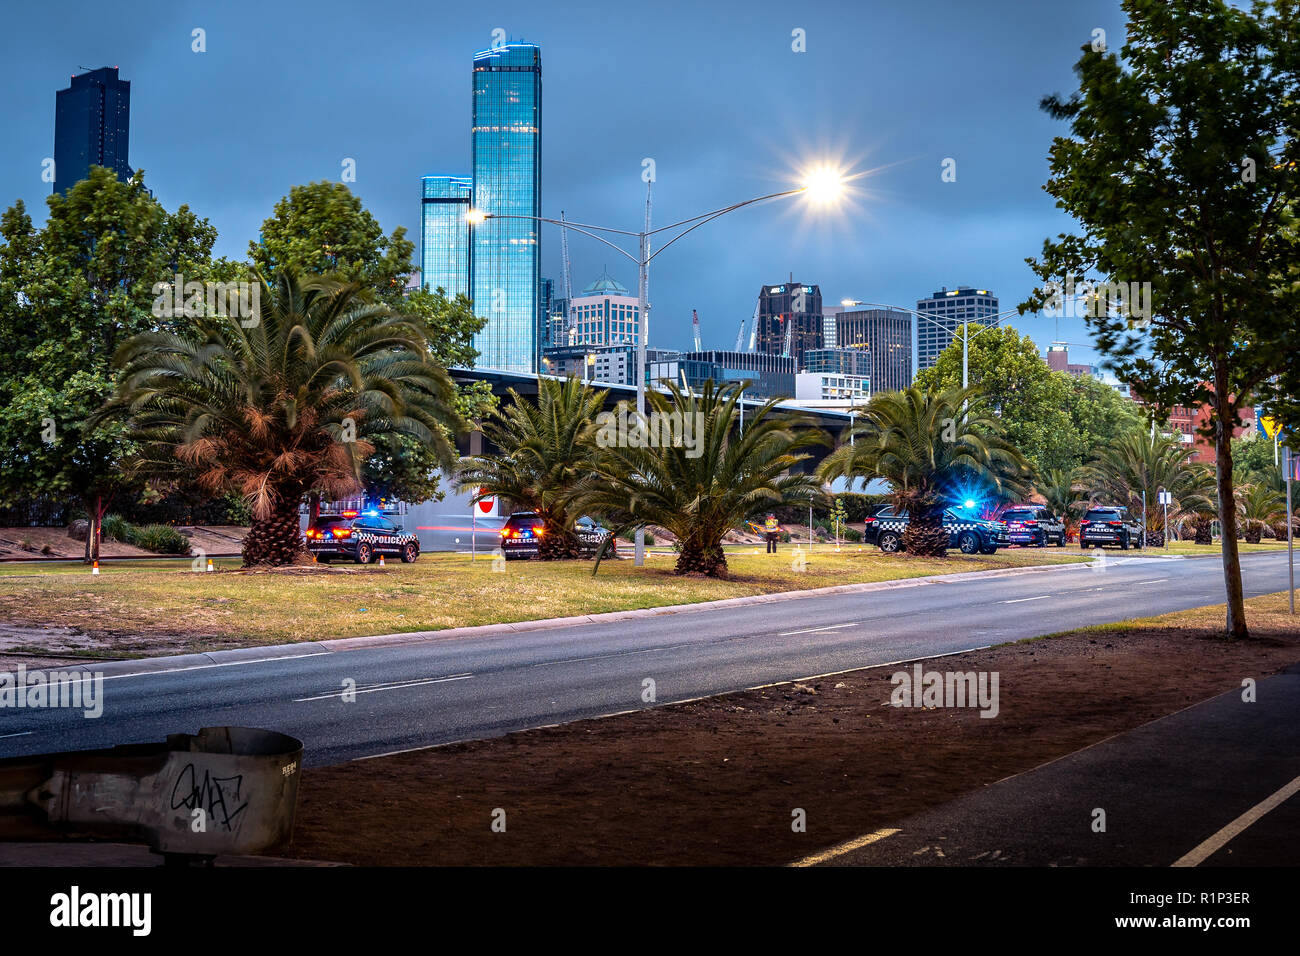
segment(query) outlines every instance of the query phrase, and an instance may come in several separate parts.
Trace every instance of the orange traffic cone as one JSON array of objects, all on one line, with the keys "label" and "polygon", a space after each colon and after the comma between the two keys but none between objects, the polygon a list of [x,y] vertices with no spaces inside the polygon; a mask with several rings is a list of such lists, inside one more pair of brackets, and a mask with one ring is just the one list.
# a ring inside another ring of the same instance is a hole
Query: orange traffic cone
[{"label": "orange traffic cone", "polygon": [[381,554],[379,557],[379,561],[378,563],[380,567],[384,567],[385,563],[384,556]]},{"label": "orange traffic cone", "polygon": [[92,571],[92,575],[100,575],[99,563],[97,559],[93,561]]},{"label": "orange traffic cone", "polygon": [[211,558],[207,558],[206,571],[211,572],[215,570],[213,562]]}]

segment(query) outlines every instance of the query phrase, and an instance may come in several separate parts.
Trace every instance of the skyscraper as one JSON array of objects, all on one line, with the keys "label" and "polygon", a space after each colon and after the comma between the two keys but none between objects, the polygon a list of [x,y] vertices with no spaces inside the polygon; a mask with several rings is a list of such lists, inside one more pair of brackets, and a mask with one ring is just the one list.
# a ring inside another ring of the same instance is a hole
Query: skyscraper
[{"label": "skyscraper", "polygon": [[927,299],[917,300],[917,310],[930,317],[930,321],[917,319],[917,370],[931,367],[943,351],[952,343],[956,331],[966,323],[989,325],[987,320],[998,312],[998,299],[987,290],[964,287],[948,290],[944,287]]},{"label": "skyscraper", "polygon": [[912,382],[912,336],[914,320],[910,313],[894,309],[874,308],[848,308],[836,316],[836,349],[865,348],[870,354],[869,377],[874,392],[906,389]]},{"label": "skyscraper", "polygon": [[125,180],[133,174],[128,164],[130,96],[130,83],[119,79],[117,67],[105,67],[72,77],[69,88],[56,92],[54,192],[62,194],[88,176],[90,167],[96,165],[114,170],[119,179]]},{"label": "skyscraper", "polygon": [[470,252],[469,239],[471,227],[467,217],[472,196],[472,182],[468,177],[426,176],[422,180],[421,244],[421,285],[431,291],[442,287],[450,299],[460,294],[470,295]]},{"label": "skyscraper", "polygon": [[[472,136],[473,206],[476,212],[498,216],[540,217],[541,121],[541,82],[540,47],[529,43],[510,43],[475,54],[473,65],[473,113]],[[488,320],[484,328],[475,337],[479,366],[518,372],[538,371],[537,321],[540,293],[539,223],[526,218],[490,218],[475,225],[471,234],[470,287],[476,313]]]},{"label": "skyscraper", "polygon": [[795,283],[792,279],[788,283],[761,287],[757,323],[757,351],[773,355],[784,355],[789,326],[790,355],[798,362],[806,349],[820,348],[823,344],[823,313],[821,292],[818,286]]}]

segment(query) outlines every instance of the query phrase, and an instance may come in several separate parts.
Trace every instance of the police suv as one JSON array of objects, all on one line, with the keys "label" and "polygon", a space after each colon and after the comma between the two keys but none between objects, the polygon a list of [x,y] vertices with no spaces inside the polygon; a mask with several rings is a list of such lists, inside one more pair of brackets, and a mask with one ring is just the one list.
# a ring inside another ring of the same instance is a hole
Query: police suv
[{"label": "police suv", "polygon": [[1067,539],[1064,521],[1053,514],[1047,507],[1038,505],[1018,505],[1007,508],[999,518],[1007,525],[1009,542],[1044,547],[1050,544],[1063,547]]},{"label": "police suv", "polygon": [[321,563],[329,563],[336,557],[349,558],[359,564],[368,564],[383,555],[397,556],[405,563],[415,562],[419,555],[418,535],[403,531],[395,522],[376,511],[345,511],[338,514],[321,514],[305,531],[306,549]]},{"label": "police suv", "polygon": [[1089,509],[1080,522],[1080,547],[1085,550],[1091,546],[1116,546],[1125,551],[1130,547],[1141,548],[1142,538],[1142,527],[1138,521],[1129,516],[1127,508],[1122,506],[1096,506]]},{"label": "police suv", "polygon": [[[966,554],[994,554],[998,548],[1009,545],[1007,526],[1004,522],[981,519],[962,514],[953,509],[945,509],[943,519],[944,528],[949,531],[950,545]],[[877,544],[885,553],[894,553],[903,550],[903,533],[910,521],[907,512],[897,512],[891,507],[886,507],[865,519],[864,542]]]}]

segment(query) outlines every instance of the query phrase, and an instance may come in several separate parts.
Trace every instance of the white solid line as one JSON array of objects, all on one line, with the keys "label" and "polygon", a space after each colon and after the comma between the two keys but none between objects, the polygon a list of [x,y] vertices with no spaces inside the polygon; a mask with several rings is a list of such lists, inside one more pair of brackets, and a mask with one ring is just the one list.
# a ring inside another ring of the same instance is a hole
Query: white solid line
[{"label": "white solid line", "polygon": [[1021,599],[1005,600],[997,603],[1003,604],[1024,603],[1022,602],[1033,601],[1050,598],[1052,595],[1044,595],[1040,596]]},{"label": "white solid line", "polygon": [[844,628],[854,626],[862,622],[849,622],[844,624],[779,633],[777,636],[789,636]]},{"label": "white solid line", "polygon": [[846,842],[830,849],[788,864],[792,867],[810,867],[887,838],[901,831],[896,828],[884,828]]},{"label": "white solid line", "polygon": [[1164,578],[1166,579],[1158,579],[1147,581],[1135,582],[1132,586],[1137,586],[1160,583],[1164,583],[1170,579]]},{"label": "white solid line", "polygon": [[1266,814],[1300,791],[1300,775],[1278,791],[1240,816],[1172,864],[1172,867],[1195,867],[1208,858]]},{"label": "white solid line", "polygon": [[348,694],[359,694],[395,690],[446,682],[463,680],[473,678],[473,673],[437,678],[421,679],[360,688],[350,691],[346,690],[312,697],[293,699],[293,702],[304,702],[335,698],[341,698]]},{"label": "white solid line", "polygon": [[[303,654],[225,662],[214,662],[209,664],[189,666],[112,675],[101,675],[103,680],[119,679],[170,674],[189,671],[222,667],[229,667],[268,662],[299,660],[306,657],[324,656],[334,652],[326,651]],[[82,682],[89,679],[95,679],[93,670],[89,676],[75,679],[68,682],[69,684]]]},{"label": "white solid line", "polygon": [[0,739],[4,739],[21,736],[30,735],[34,732],[23,732],[0,735]]}]

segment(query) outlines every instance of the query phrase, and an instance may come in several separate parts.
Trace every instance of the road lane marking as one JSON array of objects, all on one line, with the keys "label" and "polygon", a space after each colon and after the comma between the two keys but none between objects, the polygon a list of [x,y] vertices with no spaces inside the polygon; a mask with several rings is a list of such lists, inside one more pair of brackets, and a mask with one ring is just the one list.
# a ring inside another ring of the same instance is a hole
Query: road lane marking
[{"label": "road lane marking", "polygon": [[405,681],[359,687],[352,690],[344,690],[316,696],[293,699],[293,702],[304,702],[335,698],[341,698],[348,694],[360,694],[404,689],[432,684],[470,679],[475,675],[469,673],[435,678],[424,678]]},{"label": "road lane marking", "polygon": [[1163,583],[1169,580],[1168,577],[1164,579],[1158,579],[1147,581],[1135,582],[1130,586],[1139,586],[1152,584]]},{"label": "road lane marking", "polygon": [[1269,812],[1300,791],[1300,775],[1275,793],[1247,811],[1172,864],[1171,867],[1196,867]]},{"label": "road lane marking", "polygon": [[0,735],[0,739],[4,739],[21,736],[30,735],[35,732],[22,732],[7,734]]},{"label": "road lane marking", "polygon": [[855,626],[862,622],[854,621],[843,624],[814,628],[779,633],[777,636],[788,636],[832,630]]},{"label": "road lane marking", "polygon": [[824,851],[804,858],[788,865],[792,867],[808,867],[818,865],[826,861],[887,838],[899,832],[898,828],[883,828],[872,833],[856,838]]},{"label": "road lane marking", "polygon": [[1022,599],[1004,600],[996,603],[1005,604],[1021,603],[1029,601],[1033,601],[1050,598],[1050,594]]}]

